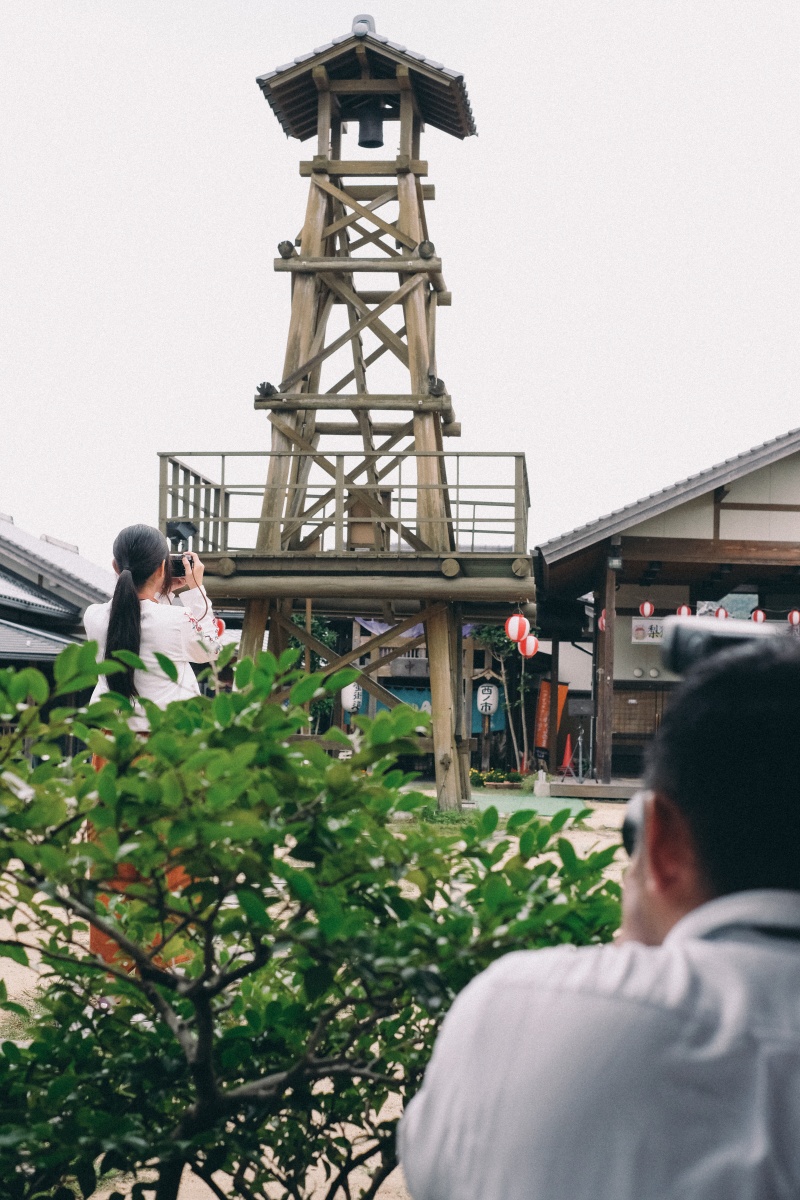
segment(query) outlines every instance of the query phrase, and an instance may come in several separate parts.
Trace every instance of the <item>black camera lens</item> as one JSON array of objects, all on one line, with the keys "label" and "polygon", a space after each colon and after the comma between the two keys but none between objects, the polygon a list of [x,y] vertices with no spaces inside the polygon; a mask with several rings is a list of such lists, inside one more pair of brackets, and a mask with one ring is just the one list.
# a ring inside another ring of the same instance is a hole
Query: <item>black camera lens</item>
[{"label": "black camera lens", "polygon": [[645,792],[639,791],[632,796],[627,805],[621,831],[621,838],[624,849],[629,857],[633,857],[638,844],[642,827],[644,814],[644,804]]}]

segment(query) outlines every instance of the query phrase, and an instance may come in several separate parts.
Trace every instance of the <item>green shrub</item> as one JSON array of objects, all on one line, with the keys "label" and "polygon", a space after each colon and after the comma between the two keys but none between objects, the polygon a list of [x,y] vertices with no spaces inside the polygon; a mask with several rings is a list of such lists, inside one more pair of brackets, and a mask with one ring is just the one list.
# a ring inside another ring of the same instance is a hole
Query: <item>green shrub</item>
[{"label": "green shrub", "polygon": [[480,788],[484,787],[484,775],[479,770],[472,768],[470,771],[470,783],[473,788]]},{"label": "green shrub", "polygon": [[[0,671],[0,720],[14,726],[0,741],[0,917],[9,923],[0,953],[24,964],[31,950],[41,950],[42,984],[30,1013],[0,994],[1,1006],[25,1023],[24,1035],[0,1045],[0,1177],[7,1200],[72,1196],[71,1179],[88,1198],[108,1171],[133,1172],[135,1200],[157,1191],[158,1200],[174,1200],[184,1168],[220,1190],[226,1172],[234,1197],[310,1196],[324,1176],[330,1199],[359,1194],[353,1171],[366,1172],[370,1197],[395,1164],[395,1118],[382,1111],[390,1094],[405,1099],[417,1089],[442,1017],[458,991],[479,971],[511,948],[608,940],[618,924],[618,886],[603,879],[614,850],[579,857],[562,833],[568,813],[543,821],[532,812],[513,813],[501,835],[494,807],[462,827],[396,819],[428,804],[393,761],[411,750],[421,713],[403,706],[360,724],[352,743],[335,730],[330,746],[346,740],[353,758],[337,762],[314,743],[291,741],[309,719],[299,705],[344,686],[353,673],[305,678],[294,669],[295,652],[239,662],[235,690],[148,710],[153,734],[143,744],[125,724],[126,701],[112,695],[81,711],[63,699],[96,679],[95,646],[69,647],[57,661],[54,696],[38,671]],[[111,936],[123,957],[112,969],[86,949],[89,924]],[[106,889],[123,861],[139,872],[124,898]],[[72,734],[90,748],[70,761],[61,756],[59,739]],[[289,705],[275,704],[270,693],[291,687]],[[90,767],[89,750],[108,760],[99,774]],[[90,820],[95,841],[82,836]]]}]

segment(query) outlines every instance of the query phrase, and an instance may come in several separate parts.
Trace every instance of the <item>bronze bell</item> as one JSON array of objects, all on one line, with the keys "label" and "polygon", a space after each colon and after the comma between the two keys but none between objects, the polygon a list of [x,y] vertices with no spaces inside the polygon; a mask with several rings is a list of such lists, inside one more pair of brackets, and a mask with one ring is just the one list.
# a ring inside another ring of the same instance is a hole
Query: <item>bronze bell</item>
[{"label": "bronze bell", "polygon": [[384,145],[383,134],[383,125],[381,101],[379,97],[370,97],[358,108],[359,128],[358,145],[363,148],[379,148]]}]

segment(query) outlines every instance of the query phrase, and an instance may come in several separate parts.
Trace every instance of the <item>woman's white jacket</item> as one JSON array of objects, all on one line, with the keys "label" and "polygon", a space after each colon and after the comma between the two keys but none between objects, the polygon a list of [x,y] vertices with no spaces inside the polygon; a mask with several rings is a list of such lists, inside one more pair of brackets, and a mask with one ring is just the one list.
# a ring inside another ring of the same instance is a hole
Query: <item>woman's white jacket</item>
[{"label": "woman's white jacket", "polygon": [[[197,695],[201,692],[190,663],[207,663],[215,660],[222,649],[213,612],[202,586],[184,591],[170,603],[166,598],[141,601],[141,638],[139,655],[148,671],[134,671],[134,683],[139,696],[150,700],[162,709],[172,701]],[[105,658],[105,646],[111,606],[110,602],[88,606],[84,616],[84,625],[88,639],[99,643],[99,662]],[[178,672],[177,681],[173,682],[158,664],[156,653],[164,655],[174,663]],[[132,728],[146,730],[149,725],[142,709],[130,722]],[[112,686],[103,676],[95,689],[91,700],[96,699]]]}]

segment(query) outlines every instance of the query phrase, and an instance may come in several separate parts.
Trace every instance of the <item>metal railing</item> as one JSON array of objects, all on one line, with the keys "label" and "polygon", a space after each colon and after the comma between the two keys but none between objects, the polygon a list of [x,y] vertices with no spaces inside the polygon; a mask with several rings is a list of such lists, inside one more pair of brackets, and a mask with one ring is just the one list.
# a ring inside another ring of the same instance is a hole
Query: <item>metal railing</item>
[{"label": "metal railing", "polygon": [[260,545],[303,553],[423,553],[427,551],[526,553],[529,494],[525,457],[523,453],[419,452],[325,452],[310,460],[290,452],[163,452],[160,456],[159,523],[165,532],[168,521],[190,521],[197,531],[189,546],[199,552],[255,551],[261,525]]}]

